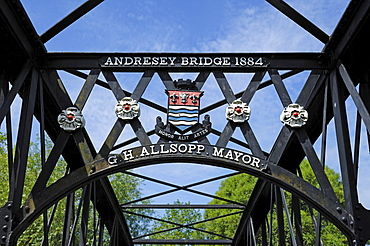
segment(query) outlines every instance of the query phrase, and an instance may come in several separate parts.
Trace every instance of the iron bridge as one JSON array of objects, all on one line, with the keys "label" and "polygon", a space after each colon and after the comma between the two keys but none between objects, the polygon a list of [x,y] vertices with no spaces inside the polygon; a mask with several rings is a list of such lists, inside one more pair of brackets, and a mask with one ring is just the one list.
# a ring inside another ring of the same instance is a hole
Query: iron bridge
[{"label": "iron bridge", "polygon": [[[63,228],[60,232],[60,245],[86,245],[91,238],[93,245],[183,244],[192,245],[270,245],[274,242],[285,245],[304,245],[301,210],[311,211],[312,236],[316,238],[316,245],[323,245],[321,234],[325,221],[334,225],[347,239],[349,245],[365,245],[370,238],[370,212],[360,202],[358,192],[358,178],[360,165],[368,165],[367,158],[360,155],[361,145],[369,145],[370,123],[369,54],[370,0],[351,0],[333,33],[329,36],[283,0],[265,0],[270,4],[325,45],[321,52],[258,53],[137,53],[48,52],[46,43],[102,2],[98,0],[88,0],[40,36],[19,0],[0,0],[0,117],[3,131],[6,135],[6,163],[3,169],[8,170],[8,198],[0,209],[0,245],[15,245],[36,221],[41,221],[39,229],[43,231],[42,245],[47,245],[55,223],[62,223]],[[232,237],[200,229],[196,225],[220,218],[212,218],[182,224],[139,213],[140,209],[173,209],[230,210],[221,217],[239,214],[238,224]],[[287,115],[287,121],[282,125],[271,150],[263,150],[251,118],[263,116],[257,113],[264,105],[247,117],[248,106],[259,100],[264,90],[274,90],[281,104],[275,106]],[[224,175],[206,179],[183,186],[137,173],[134,169],[164,163],[182,164],[187,163],[213,166],[227,170]],[[97,87],[115,100],[117,116],[110,126],[104,126],[109,132],[100,147],[92,141],[94,133],[85,130],[84,107],[92,100]],[[259,178],[245,204],[197,190],[196,186],[227,178],[241,173],[249,174]],[[121,202],[109,176],[119,172],[172,188],[134,201]],[[132,215],[171,224],[173,230],[184,228],[209,233],[210,237],[198,238],[156,239],[166,230],[133,236],[127,218]],[[140,202],[182,190],[225,202],[217,204],[153,204]],[[339,198],[329,180],[326,167],[327,147],[330,143],[337,148],[339,167],[344,196]],[[34,131],[39,132],[42,167],[30,188],[28,185],[30,138]],[[72,101],[60,75],[61,71],[80,79],[83,83],[76,100]],[[172,117],[169,112],[185,106],[196,108],[198,120],[191,124]],[[287,88],[290,79],[298,76],[304,85],[295,101]],[[308,160],[318,185],[307,182],[299,166],[304,159]],[[64,174],[52,182],[49,181],[61,157],[67,163]],[[131,90],[126,89],[123,74],[141,74]],[[243,90],[236,92],[232,89],[234,81],[228,74],[243,74],[247,79],[235,81],[244,85]],[[161,88],[163,100],[156,101],[150,92],[153,83]],[[207,85],[213,83],[223,98],[213,97]],[[54,215],[60,209],[63,216],[60,222],[55,222]],[[133,132],[132,137],[123,139],[119,137],[127,130]],[[184,79],[174,79],[175,74],[181,74]],[[225,117],[225,109],[230,110],[229,118]],[[330,125],[334,129],[332,137],[328,129]],[[208,97],[207,104],[198,105]],[[20,112],[12,110],[17,104]],[[50,154],[45,152],[51,143]],[[19,116],[19,125],[13,123]],[[355,124],[349,124],[351,116]],[[271,231],[274,225],[278,231]]]}]

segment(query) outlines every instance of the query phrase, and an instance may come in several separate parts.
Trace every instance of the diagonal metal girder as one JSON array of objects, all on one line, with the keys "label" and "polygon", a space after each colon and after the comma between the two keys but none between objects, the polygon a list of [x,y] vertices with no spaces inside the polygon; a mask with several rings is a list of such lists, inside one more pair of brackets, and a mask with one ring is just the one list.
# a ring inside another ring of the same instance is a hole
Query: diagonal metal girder
[{"label": "diagonal metal girder", "polygon": [[[348,71],[348,75],[353,75],[358,79],[362,78],[366,80],[366,75],[361,69],[368,64],[367,55],[370,51],[363,42],[369,26],[370,26],[370,1],[351,1],[341,20],[323,49],[324,53],[331,57],[333,65],[338,59],[342,59]],[[270,156],[276,164],[284,166],[287,161],[291,164],[296,164],[285,167],[294,173],[304,155],[303,151],[297,150],[297,142],[293,134],[289,133],[283,128],[275,143],[275,146],[283,145],[283,148],[273,147]],[[322,74],[319,79],[320,83],[309,94],[307,104],[300,102],[300,104],[305,105],[309,112],[315,115],[315,120],[310,122],[306,129],[309,129],[310,140],[314,143],[321,133],[321,123],[323,120],[323,115],[315,112],[321,112],[324,104],[323,100],[325,88],[321,83],[326,79],[326,75]],[[251,212],[256,228],[263,223],[265,217],[269,210],[268,206],[262,213],[261,209],[267,200],[262,198],[263,191],[257,195],[262,199],[257,204],[258,212]],[[243,233],[241,230],[235,237],[233,245],[243,245],[243,240],[241,240]],[[326,122],[330,121],[333,117],[333,110],[328,110],[326,116]],[[268,2],[274,2],[278,5],[287,5],[281,1],[277,1],[273,0]],[[360,80],[353,81],[355,86]],[[265,188],[265,193],[268,193],[267,188]],[[252,201],[257,198],[251,197]],[[285,11],[290,11],[288,7]],[[254,190],[259,189],[257,186]]]},{"label": "diagonal metal girder", "polygon": [[43,43],[47,42],[62,31],[91,10],[105,0],[88,0],[56,24],[41,35],[40,38]]},{"label": "diagonal metal girder", "polygon": [[319,28],[289,5],[285,2],[281,0],[265,0],[268,2],[297,24],[303,28],[323,43],[326,44],[329,40],[329,36]]},{"label": "diagonal metal girder", "polygon": [[[7,56],[7,63],[0,62],[2,69],[7,69],[7,78],[12,78],[19,77],[20,69],[28,60],[28,64],[38,69],[40,61],[46,56],[47,52],[45,48],[27,15],[22,5],[19,1],[11,1],[5,0],[0,2],[0,22],[1,26],[0,30],[1,34],[8,37],[7,43],[0,43],[1,53]],[[48,102],[43,109],[46,117],[43,121],[45,130],[53,141],[55,141],[61,130],[56,121],[56,119],[61,110],[73,105],[65,91],[61,83],[59,83],[60,79],[56,71],[48,69],[42,74],[43,100]],[[118,203],[111,202],[116,199],[112,192],[102,186],[109,187],[109,181],[102,179],[96,186],[101,199],[97,205],[98,209],[101,213],[108,229],[113,225],[108,225],[116,216],[115,212],[120,211]],[[69,163],[72,170],[78,168],[83,162],[75,141],[70,137],[63,151],[64,158]],[[54,33],[73,19],[83,12],[88,12],[92,5],[97,5],[99,1],[89,1],[73,13],[69,17],[50,30],[49,34]],[[126,245],[130,245],[130,238],[127,226],[121,224],[122,232],[120,235],[122,242],[126,241]],[[89,148],[94,153],[91,142],[85,130],[82,130],[82,137]],[[36,103],[34,115],[40,121],[42,117],[38,99]],[[27,77],[21,74],[19,80],[9,79],[10,83],[17,85],[17,83],[21,85]],[[10,50],[19,56],[7,55]],[[25,95],[20,92],[19,94],[22,99]],[[37,93],[36,98],[41,97]],[[124,219],[120,221],[125,223]],[[12,236],[17,237],[17,235]]]},{"label": "diagonal metal girder", "polygon": [[[329,42],[323,42],[327,44],[321,56],[331,57],[335,63],[340,58],[345,60],[345,64],[348,69],[348,74],[360,78],[364,76],[363,72],[347,61],[353,61],[353,57],[360,57],[361,67],[365,67],[368,62],[364,59],[365,55],[359,55],[361,51],[365,54],[370,53],[368,50],[360,50],[356,47],[368,47],[363,45],[363,37],[368,33],[359,29],[365,30],[370,26],[368,18],[369,14],[369,1],[354,1],[350,3],[349,7],[340,23]],[[16,11],[20,4],[18,2],[2,1],[0,4],[1,23],[5,23],[11,29],[18,47],[22,52],[25,60],[30,59],[37,65],[35,54],[43,50],[43,46],[39,41],[39,37],[32,32],[28,35],[26,29],[15,15]],[[304,154],[303,150],[298,151],[294,148],[298,141],[293,134],[283,128],[279,136],[275,146],[280,143],[284,143],[284,148],[274,148],[269,158],[275,159],[277,163],[291,171],[295,170]],[[65,60],[61,60],[50,55],[42,51],[42,56],[49,58],[50,65],[43,65],[43,68],[61,69],[94,68],[89,65],[98,66],[96,58],[89,59],[78,54],[73,54]],[[303,17],[293,10],[282,1],[268,0],[278,6],[283,7],[282,11],[299,24],[316,37],[322,41],[326,38],[321,32],[317,30]],[[322,100],[315,100],[318,98],[322,98],[325,75],[321,75],[316,84],[311,89],[306,100],[310,113],[322,110]],[[46,90],[46,95],[52,99],[53,105],[62,110],[64,105],[68,104],[67,100],[55,96],[59,93],[63,94],[63,88],[58,88],[57,93],[52,89],[56,87],[57,75],[52,69],[49,73],[51,84]],[[283,59],[279,60],[274,60],[270,65],[274,68],[278,69],[305,68],[322,68],[322,65],[318,66],[313,60],[299,65],[294,64],[297,60],[292,59],[284,66],[278,66]],[[321,133],[322,116],[316,114],[317,120],[311,123],[309,133],[310,139],[313,143]],[[49,37],[45,36],[48,40],[55,35],[51,32],[58,33],[69,25],[67,22],[73,22],[75,17],[68,16],[67,21],[51,29]],[[60,131],[50,119],[46,119],[46,129],[54,140]],[[71,154],[65,153],[67,159],[75,154],[78,149],[76,145],[72,140]],[[81,11],[78,18],[88,11],[88,7],[80,8]],[[86,139],[87,145],[91,145],[87,134],[85,131],[82,136]],[[294,165],[286,166],[287,155]],[[78,167],[83,161],[81,160],[72,162]],[[68,59],[73,59],[75,63],[72,66],[68,64]],[[332,118],[333,112],[328,112],[328,121]],[[257,224],[259,222],[258,217],[253,217]],[[97,5],[99,1],[88,1]],[[84,59],[89,63],[83,64]],[[36,109],[36,116],[40,117]],[[258,197],[252,197],[256,201]],[[53,111],[50,107],[48,110]],[[356,80],[353,84],[357,84]],[[92,147],[91,152],[94,152]],[[263,202],[263,199],[258,202]]]}]

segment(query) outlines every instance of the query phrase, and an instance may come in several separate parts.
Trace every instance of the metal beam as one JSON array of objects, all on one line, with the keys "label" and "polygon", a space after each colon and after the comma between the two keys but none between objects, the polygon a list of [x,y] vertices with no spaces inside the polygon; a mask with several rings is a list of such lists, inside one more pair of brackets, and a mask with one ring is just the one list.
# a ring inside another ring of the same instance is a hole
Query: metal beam
[{"label": "metal beam", "polygon": [[230,240],[215,240],[205,239],[201,240],[191,239],[137,239],[132,242],[135,244],[145,245],[146,244],[161,244],[165,245],[169,244],[178,245],[230,245],[232,241]]},{"label": "metal beam", "polygon": [[208,205],[192,204],[187,205],[185,204],[178,204],[180,205],[172,204],[131,204],[129,205],[122,205],[120,206],[124,209],[145,209],[149,208],[156,209],[241,209],[245,209],[245,207],[240,205],[223,204],[217,205],[212,205],[206,204]]},{"label": "metal beam", "polygon": [[[342,29],[340,41],[335,34],[322,53],[295,53],[289,54],[285,53],[275,54],[269,53],[263,54],[241,53],[234,54],[172,53],[165,54],[161,53],[138,54],[132,53],[89,53],[85,54],[79,53],[46,53],[42,44],[32,28],[27,28],[22,25],[30,20],[27,19],[22,21],[20,17],[25,16],[24,10],[17,14],[16,7],[21,6],[19,1],[6,1],[0,2],[0,15],[6,19],[6,26],[13,34],[19,45],[23,57],[30,57],[29,61],[35,66],[34,71],[39,69],[38,56],[34,55],[39,52],[42,61],[41,69],[47,69],[46,74],[51,75],[52,79],[46,80],[44,100],[52,99],[51,105],[45,105],[45,112],[47,116],[45,120],[45,128],[54,141],[60,142],[57,137],[61,131],[55,121],[55,115],[71,103],[66,92],[59,85],[59,80],[56,71],[49,69],[89,69],[105,69],[111,72],[118,71],[134,72],[139,71],[145,73],[132,95],[135,99],[144,101],[141,97],[154,73],[157,72],[165,84],[170,87],[173,82],[169,72],[200,72],[196,84],[201,87],[211,71],[222,76],[217,76],[227,100],[221,102],[224,103],[229,102],[236,97],[228,86],[226,78],[222,78],[225,72],[252,72],[270,70],[273,77],[272,81],[276,87],[284,106],[291,101],[285,89],[277,70],[280,69],[297,71],[315,69],[321,70],[328,69],[330,74],[331,67],[326,57],[332,57],[334,61],[340,56],[348,55],[347,50],[353,50],[352,43],[362,25],[367,21],[370,11],[370,0],[351,2],[349,9],[354,12],[347,11],[345,15],[351,20],[337,30]],[[345,196],[351,199],[348,211],[344,211],[342,215],[336,214],[335,200],[333,196],[326,197],[324,192],[309,190],[313,188],[303,183],[289,171],[294,172],[303,156],[308,155],[311,162],[312,159],[318,171],[320,162],[314,152],[312,144],[324,130],[324,125],[333,117],[333,110],[338,127],[338,134],[342,137],[338,143],[344,159],[345,165],[352,164],[350,149],[345,142],[349,139],[345,123],[346,119],[345,114],[337,111],[345,111],[343,103],[346,98],[346,92],[337,93],[338,85],[334,84],[332,91],[336,96],[327,108],[335,107],[326,113],[327,118],[318,113],[327,97],[321,97],[325,93],[322,85],[326,78],[325,74],[316,73],[310,76],[297,102],[305,106],[313,114],[312,121],[308,123],[309,130],[298,136],[284,128],[278,138],[271,152],[269,160],[281,166],[272,166],[269,173],[257,174],[261,178],[274,182],[297,194],[317,206],[324,206],[321,210],[334,221],[348,235],[352,233],[351,229],[339,220],[341,216],[351,217],[346,213],[353,211],[353,205],[357,202],[356,197]],[[30,199],[40,206],[42,211],[61,194],[52,194],[56,191],[66,194],[75,188],[88,183],[114,171],[115,167],[110,170],[106,169],[104,161],[97,160],[98,165],[102,165],[102,174],[86,173],[86,170],[95,171],[90,164],[96,154],[86,131],[73,134],[75,142],[71,137],[70,142],[60,145],[58,153],[63,152],[69,164],[75,172],[71,172],[71,177],[63,178],[51,187],[46,189],[43,184],[40,189],[35,189],[35,200]],[[200,64],[189,66],[182,62],[172,65],[157,66],[153,64],[148,65],[142,63],[135,66],[112,66],[103,63],[108,56],[122,56],[141,57],[145,56],[151,59],[158,57],[174,56],[179,59],[184,56],[191,57],[199,60],[201,56],[213,59],[220,57],[225,58],[226,63],[222,65],[213,64],[209,67]],[[140,241],[132,242],[123,216],[119,211],[115,195],[110,186],[109,180],[104,180],[100,188],[100,196],[99,213],[104,214],[106,205],[112,206],[107,210],[112,214],[104,217],[105,221],[111,229],[115,231],[115,237],[121,238],[122,242],[129,245]],[[267,0],[294,21],[321,41],[327,43],[329,39],[327,35],[283,1],[279,0]],[[103,0],[90,0],[84,4],[41,36],[42,40],[46,42],[59,33],[102,1]],[[344,81],[358,108],[365,107],[355,89],[356,82],[352,82],[348,77],[354,73],[359,74],[354,65],[349,66],[348,73],[341,71]],[[250,57],[263,57],[264,64],[260,66],[239,66],[228,65],[228,57]],[[104,144],[99,152],[98,159],[106,157],[112,149],[124,125],[117,125],[118,130],[114,128],[110,137]],[[242,129],[245,137],[249,144],[258,147],[252,150],[253,154],[262,157],[266,156],[259,147],[257,142],[249,125],[244,125]],[[140,121],[136,120],[132,125],[138,139],[142,145],[151,143],[147,134],[142,127]],[[258,185],[255,189],[259,195],[251,196],[251,202],[248,206],[258,207],[270,199],[259,199],[266,189]],[[356,175],[352,175],[351,165],[341,174],[349,176],[344,179],[344,187],[352,193],[356,191],[355,184],[348,184],[350,179],[356,180]],[[83,107],[96,80],[97,76],[91,81],[86,82],[87,89],[83,91],[84,95],[80,94],[76,104]],[[251,217],[255,225],[263,221],[265,214],[258,214],[253,210],[249,208],[247,219],[242,223],[251,223]],[[9,91],[11,96],[18,93],[26,101],[28,95],[19,90],[23,83],[18,80],[13,85],[14,91]],[[0,113],[3,120],[13,100],[9,96],[10,100],[5,99],[5,106]],[[111,89],[116,96],[131,95],[118,86]],[[233,130],[231,127],[225,131],[226,141],[221,145],[226,145],[229,140],[233,140],[232,136]],[[368,120],[369,114],[367,110],[360,109],[360,114],[365,121],[366,127],[370,124]],[[34,115],[41,119],[43,114],[42,109],[36,106]],[[48,178],[51,167],[40,176],[42,183]],[[300,139],[305,152],[301,149],[297,150],[296,146]],[[88,153],[87,158],[80,158],[80,151]],[[221,105],[219,102],[205,109],[215,108]],[[210,160],[204,160],[205,164],[216,165]],[[77,183],[82,181],[72,180],[77,177],[83,179],[83,183]],[[165,108],[158,106],[156,109],[166,112]],[[79,142],[83,142],[84,148],[78,148]],[[20,228],[16,228],[16,232],[22,230],[22,222]],[[33,114],[24,112],[25,117]],[[147,163],[142,163],[139,165],[149,165],[149,159]],[[27,72],[23,69],[24,76],[27,77]],[[303,185],[296,189],[293,185]],[[205,244],[213,244],[208,239]],[[27,130],[31,124],[28,120],[27,125]],[[25,135],[24,141],[27,141],[27,131]],[[354,57],[358,57],[358,48]],[[193,240],[191,244],[196,244],[197,240]],[[52,89],[57,86],[57,93]],[[329,188],[325,193],[332,193]],[[244,234],[239,229],[238,235]],[[217,162],[218,167],[224,165]],[[324,180],[323,184],[327,185],[326,179]],[[176,189],[183,188],[175,185]],[[361,210],[360,215],[366,214]],[[87,164],[84,171],[83,164]],[[119,223],[121,229],[117,231]],[[107,84],[101,83],[105,88]],[[187,185],[186,190],[191,191]],[[110,200],[110,202],[103,201],[105,199]],[[115,217],[116,212],[120,218]],[[350,59],[345,59],[348,64]],[[258,88],[263,88],[261,83]],[[28,216],[24,219],[27,223]],[[239,94],[243,97],[247,94]],[[152,164],[159,160],[153,160]],[[29,35],[27,30],[31,30]],[[361,65],[366,67],[366,63]],[[247,96],[247,101],[251,99]],[[104,189],[105,185],[109,189]],[[22,210],[16,212],[26,212]],[[246,172],[251,170],[242,170]],[[250,231],[251,235],[255,233]],[[322,199],[319,201],[314,199]]]},{"label": "metal beam", "polygon": [[[336,28],[331,36],[330,40],[325,47],[323,51],[326,52],[332,52],[334,59],[343,59],[343,55],[348,51],[351,44],[356,38],[356,36],[366,35],[366,28],[364,31],[364,23],[369,22],[370,10],[370,0],[363,0],[361,1],[350,1],[346,11],[344,13]],[[361,59],[364,53],[364,51],[369,52],[363,46],[359,47],[353,46],[352,47],[349,52],[353,57],[355,50],[360,49],[361,54],[356,52],[356,58]],[[348,65],[345,61],[345,65]],[[361,39],[363,37],[358,37]]]},{"label": "metal beam", "polygon": [[[289,168],[292,172],[296,169],[292,165],[285,167],[285,162],[281,160],[285,151],[292,151],[288,155],[292,155],[292,153],[300,155],[296,147],[298,143],[293,143],[294,133],[286,127],[283,127],[268,157],[268,160],[279,165],[283,165],[285,168]],[[246,210],[246,213],[251,214],[256,229],[258,229],[258,225],[262,225],[267,215],[271,208],[268,206],[270,198],[270,186],[266,186],[262,191],[258,192],[261,188],[262,182],[257,182],[249,201],[259,200],[256,206],[252,207],[247,204],[250,208],[255,210],[253,213]],[[321,86],[323,78],[320,77],[321,71],[317,71],[313,70],[309,76],[300,94],[297,99],[297,102],[306,107],[312,102],[319,103],[317,99],[315,102],[312,98],[317,98],[318,90]],[[245,223],[240,223],[238,229],[238,234],[234,237],[235,245],[243,245],[243,242],[240,237],[245,233]],[[281,87],[283,75],[279,76],[276,75],[277,71],[271,71],[269,72],[278,78],[275,78],[275,84],[280,83],[280,87]],[[296,158],[300,160],[295,164],[298,165],[303,157],[304,153],[302,153],[301,156]],[[290,97],[284,99],[285,103],[290,103]],[[285,87],[281,89],[281,94],[286,93]],[[272,80],[268,83],[273,84]],[[247,218],[243,219],[247,221]]]},{"label": "metal beam", "polygon": [[[286,70],[304,69],[308,70],[315,69],[323,69],[328,68],[328,61],[325,54],[320,52],[316,53],[224,53],[220,54],[216,53],[80,53],[76,52],[68,53],[49,52],[45,58],[45,63],[40,66],[44,69],[69,70],[68,69],[86,70],[106,68],[112,71],[116,71],[143,72],[147,70],[154,70],[170,72],[190,72],[201,71],[205,69],[217,70],[221,70],[225,72],[239,72],[254,71],[266,68]],[[182,63],[183,57],[198,59],[203,58],[217,59],[217,61],[225,59],[227,60],[238,57],[259,57],[267,62],[261,65],[255,66],[242,65],[236,66],[235,63],[219,63],[207,66],[203,65],[191,65]],[[132,64],[125,66],[123,62],[116,65],[105,67],[103,65],[108,56],[119,59],[127,57],[134,59],[136,57],[141,60],[135,65]],[[172,64],[170,60],[166,63],[160,66],[153,63],[148,63],[144,66],[143,59],[149,59],[158,58],[161,57],[170,57],[175,59]]]},{"label": "metal beam", "polygon": [[76,9],[67,16],[60,21],[40,36],[41,41],[44,43],[48,42],[51,39],[58,34],[77,20],[86,14],[91,10],[105,0],[88,0],[83,4]]},{"label": "metal beam", "polygon": [[[342,217],[349,217],[345,209],[338,210],[338,204],[319,190],[292,173],[276,165],[269,165],[270,168],[268,173],[258,171],[258,172],[245,165],[240,165],[236,164],[232,161],[226,160],[220,160],[207,155],[207,158],[198,158],[194,160],[191,156],[183,155],[176,155],[172,158],[168,156],[161,158],[147,158],[130,162],[125,162],[124,165],[115,165],[109,166],[105,160],[100,160],[74,171],[54,184],[50,186],[43,191],[33,197],[26,205],[31,207],[25,220],[16,229],[18,234],[22,229],[26,225],[44,211],[44,209],[77,188],[88,184],[88,183],[110,174],[143,166],[156,164],[170,161],[173,162],[186,162],[191,160],[192,162],[229,168],[254,175],[272,182],[290,192],[294,193],[303,200],[312,205],[323,214],[343,232],[347,236],[352,234],[352,229],[341,220]],[[91,173],[93,167],[96,171]],[[44,199],[46,196],[48,199]]]},{"label": "metal beam", "polygon": [[[39,39],[39,37],[33,26],[22,5],[19,1],[13,1],[5,0],[0,2],[0,15],[2,15],[6,21],[7,28],[8,28],[18,43],[18,48],[20,47],[24,54],[18,54],[22,56],[25,54],[31,60],[35,61],[37,52],[45,53],[46,49]],[[11,59],[11,57],[8,58]]]},{"label": "metal beam", "polygon": [[12,185],[10,190],[13,195],[9,200],[13,202],[12,207],[12,214],[15,215],[18,211],[21,206],[23,193],[24,189],[24,184],[26,173],[26,169],[28,161],[28,154],[29,150],[33,116],[35,105],[36,94],[38,83],[38,73],[35,68],[32,71],[32,77],[30,83],[25,85],[25,93],[26,95],[22,102],[21,117],[19,124],[16,147],[15,152],[13,169],[12,174]]},{"label": "metal beam", "polygon": [[350,144],[350,140],[345,101],[345,96],[344,85],[338,81],[339,77],[336,70],[330,74],[330,83],[331,93],[334,115],[334,119],[337,141],[338,152],[340,165],[341,169],[341,177],[343,185],[346,208],[349,213],[353,214],[354,210],[354,204],[358,204],[358,196],[356,187],[357,181],[355,178],[355,174],[352,156],[352,150]]},{"label": "metal beam", "polygon": [[4,100],[1,105],[0,112],[0,121],[1,123],[10,110],[10,107],[13,102],[14,99],[19,91],[30,71],[32,65],[30,61],[28,61],[24,66],[14,83],[12,89],[7,94]]},{"label": "metal beam", "polygon": [[326,44],[329,40],[329,36],[319,28],[306,18],[282,0],[265,0],[268,2],[280,11],[286,16],[292,20],[296,23],[323,43]]}]

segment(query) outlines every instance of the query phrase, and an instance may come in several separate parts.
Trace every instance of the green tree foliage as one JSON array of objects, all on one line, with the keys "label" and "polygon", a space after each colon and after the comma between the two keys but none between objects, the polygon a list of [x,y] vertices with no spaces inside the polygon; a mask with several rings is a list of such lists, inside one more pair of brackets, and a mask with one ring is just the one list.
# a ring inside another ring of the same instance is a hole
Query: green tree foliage
[{"label": "green tree foliage", "polygon": [[0,132],[0,183],[1,181],[0,190],[0,204],[4,204],[6,203],[8,199],[9,185],[9,179],[8,164],[8,160],[6,148],[6,135]]},{"label": "green tree foliage", "polygon": [[[253,176],[246,174],[240,174],[235,176],[230,177],[224,180],[221,184],[218,191],[214,194],[219,197],[226,198],[246,205],[255,185],[257,178]],[[232,238],[235,232],[236,226],[239,222],[241,214],[236,214],[209,221],[206,225],[206,229],[217,234]],[[209,219],[227,214],[234,213],[241,210],[229,209],[214,209],[212,210],[206,210],[204,215],[205,219]],[[230,204],[226,201],[214,199],[208,204],[214,205],[219,204]],[[216,236],[211,236],[211,238],[216,239],[222,239]]]},{"label": "green tree foliage", "polygon": [[[35,220],[18,239],[18,245],[41,245],[44,234],[44,219],[52,221],[49,228],[48,238],[50,246],[57,245],[61,245],[67,198],[64,198],[56,204],[48,209],[46,213]],[[117,195],[118,201],[122,203],[141,197],[141,189],[142,181],[135,177],[121,173],[117,173],[108,177]],[[39,141],[36,143],[31,142],[27,166],[24,188],[23,204],[25,202],[42,168],[40,144]],[[7,153],[6,148],[6,136],[0,132],[0,200],[1,204],[5,204],[8,199],[9,186]],[[148,219],[130,215],[126,215],[131,232],[135,236],[149,230]],[[98,217],[97,213],[94,209],[92,202],[89,202],[88,241],[89,246],[94,239],[93,232],[97,225],[97,220],[92,219]],[[47,185],[54,183],[65,175],[67,167],[66,162],[61,158],[58,162],[49,180]],[[80,189],[74,192],[74,211],[77,212],[83,190]],[[80,229],[80,221],[76,225],[74,242],[78,245]],[[51,150],[53,144],[48,140],[46,144],[46,156]],[[109,236],[105,231],[105,241],[109,243]],[[150,210],[145,210],[140,213],[149,214],[153,212]],[[71,224],[70,232],[73,226]]]},{"label": "green tree foliage", "polygon": [[[218,196],[246,204],[250,196],[257,179],[256,177],[246,174],[241,174],[226,179],[222,182],[216,194]],[[301,206],[302,230],[304,245],[315,245],[315,241],[314,220],[316,220],[318,216],[318,211],[311,209],[305,202],[300,201]],[[233,237],[241,216],[242,215],[238,214],[209,221],[206,225],[206,230],[229,237]],[[331,223],[326,219],[322,217],[322,241],[324,245],[345,245],[347,241],[346,237]],[[329,180],[333,187],[335,193],[340,201],[343,201],[343,192],[339,174],[326,166],[325,171]],[[300,166],[303,177],[306,181],[319,188],[319,186],[315,176],[307,160],[304,160]],[[205,219],[207,219],[238,211],[236,210],[207,210],[204,215]],[[272,222],[272,230],[275,238],[277,234],[277,230],[276,213],[273,213]],[[286,216],[284,211],[285,221],[286,241],[289,246],[289,231]],[[292,194],[284,192],[289,209],[292,201]],[[214,199],[209,204],[227,204],[227,202]],[[213,239],[221,239],[217,236],[209,236]],[[273,241],[273,245],[278,245],[277,241]],[[273,210],[276,211],[276,205]],[[288,214],[292,214],[290,210]]]},{"label": "green tree foliage", "polygon": [[[142,197],[140,186],[141,186],[143,181],[133,176],[121,173],[116,173],[109,177],[111,184],[116,193],[119,203],[122,204],[134,200],[136,200]],[[150,224],[151,219],[135,214],[141,214],[147,216],[153,215],[154,211],[150,209],[130,209],[127,211],[132,213],[126,213],[125,217],[129,226],[132,237],[136,237],[143,234],[149,233],[151,229]],[[141,201],[141,204],[149,204],[151,200]]]},{"label": "green tree foliage", "polygon": [[[200,210],[194,209],[166,209],[164,214],[160,219],[164,221],[158,221],[154,222],[153,228],[153,232],[165,231],[164,232],[157,234],[152,235],[151,238],[156,239],[197,239],[204,238],[205,234],[201,231],[195,230],[188,227],[183,226],[200,221],[204,218]],[[174,202],[174,205],[189,205],[190,202],[185,203],[178,200]],[[196,225],[191,225],[191,227],[201,229],[201,226],[194,224]],[[168,221],[174,224],[163,222]],[[176,227],[178,229],[172,229]]]},{"label": "green tree foliage", "polygon": [[[346,237],[331,223],[327,219],[323,218],[322,223],[322,228],[321,232],[322,234],[322,241],[324,245],[334,246],[335,245],[346,245],[347,241]],[[302,223],[302,228],[305,245],[313,245],[315,241],[315,236],[313,233],[309,233],[312,229],[312,222],[310,213],[307,205],[303,204],[303,209],[301,209]],[[326,166],[325,168],[325,172],[338,199],[343,205],[344,199],[344,195],[342,183],[340,180],[340,175],[333,170]],[[319,187],[318,182],[307,160],[306,160],[301,163],[300,167],[303,179],[315,186]],[[313,214],[317,217],[317,211]]]}]

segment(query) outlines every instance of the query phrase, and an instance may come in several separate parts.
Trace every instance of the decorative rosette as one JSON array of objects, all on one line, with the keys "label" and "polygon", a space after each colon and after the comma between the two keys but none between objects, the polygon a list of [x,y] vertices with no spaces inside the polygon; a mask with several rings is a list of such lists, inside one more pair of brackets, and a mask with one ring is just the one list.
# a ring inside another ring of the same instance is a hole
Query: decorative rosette
[{"label": "decorative rosette", "polygon": [[296,128],[305,125],[308,119],[308,114],[306,110],[301,106],[298,104],[293,103],[289,105],[285,108],[280,116],[280,118],[281,122],[288,126]]},{"label": "decorative rosette", "polygon": [[250,115],[250,107],[245,103],[239,99],[238,99],[229,104],[229,105],[226,109],[226,118],[236,123],[242,123],[249,119]]},{"label": "decorative rosette", "polygon": [[140,107],[138,103],[133,99],[129,97],[125,97],[119,101],[118,102],[115,107],[115,112],[118,118],[122,119],[127,121],[140,116]]},{"label": "decorative rosette", "polygon": [[61,128],[66,131],[69,132],[75,131],[76,129],[81,128],[85,126],[85,120],[81,112],[78,108],[74,107],[69,107],[61,112],[59,115],[57,120]]}]

